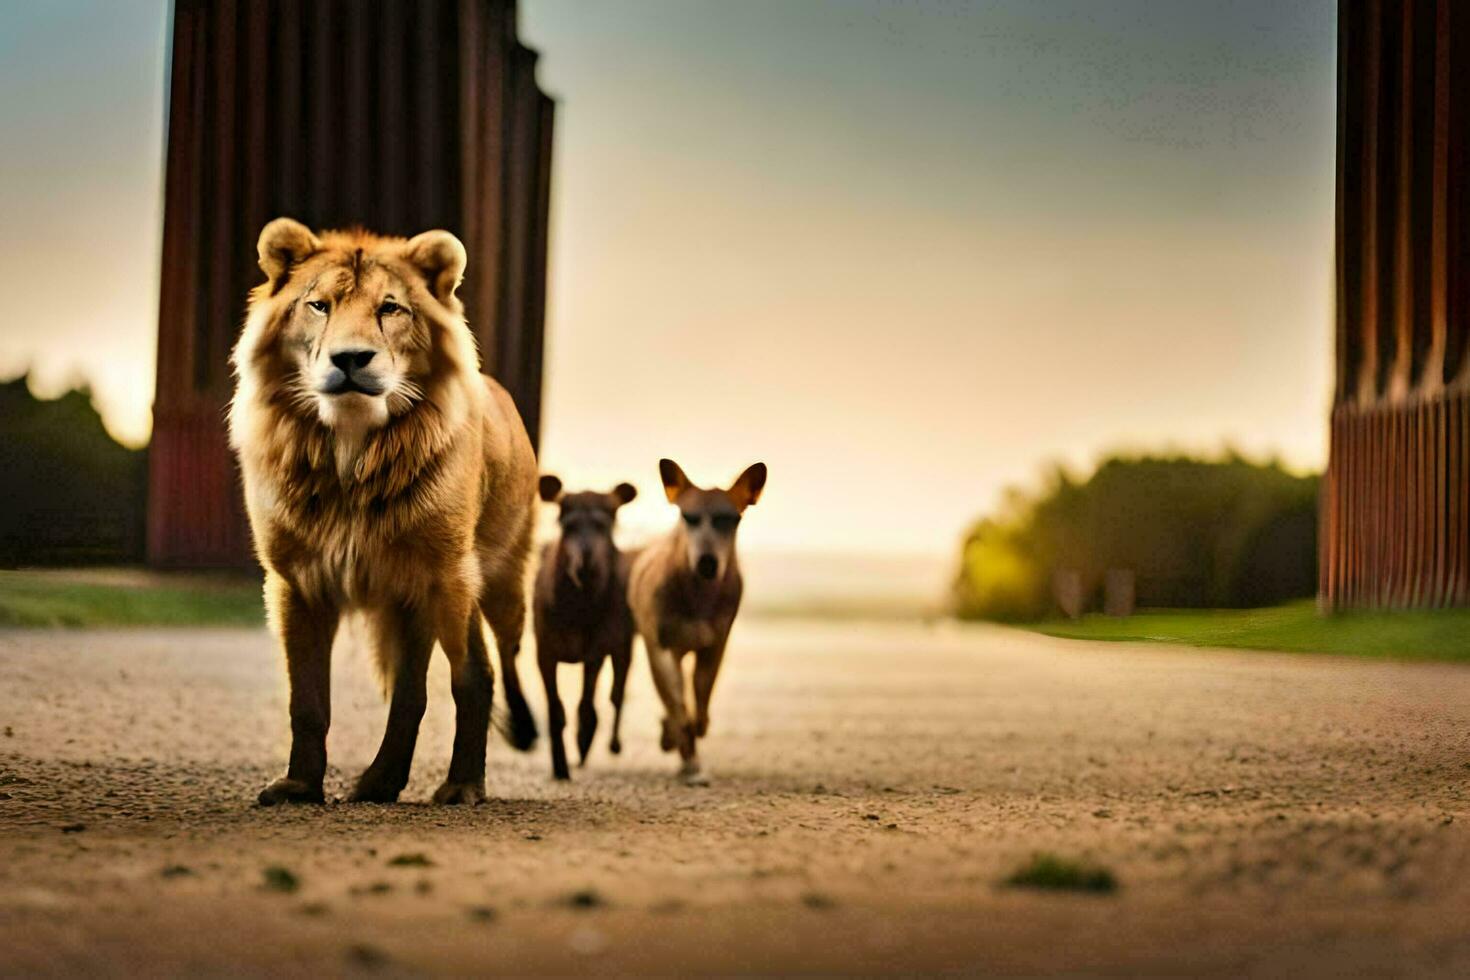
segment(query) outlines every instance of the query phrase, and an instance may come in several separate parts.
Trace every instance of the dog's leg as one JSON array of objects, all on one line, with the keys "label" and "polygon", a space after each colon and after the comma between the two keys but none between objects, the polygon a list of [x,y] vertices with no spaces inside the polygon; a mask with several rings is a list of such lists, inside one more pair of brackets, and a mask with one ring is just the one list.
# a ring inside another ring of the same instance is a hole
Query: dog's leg
[{"label": "dog's leg", "polygon": [[584,664],[584,674],[582,692],[578,710],[577,742],[579,751],[579,766],[585,766],[587,758],[598,724],[594,701],[597,684],[605,655],[598,649],[593,648]]},{"label": "dog's leg", "polygon": [[481,607],[494,635],[510,721],[505,737],[511,746],[521,751],[529,750],[534,744],[537,732],[535,722],[524,696],[516,667],[516,659],[520,646],[525,623],[526,606],[522,583],[518,580],[505,583],[487,583],[481,597]]},{"label": "dog's leg", "polygon": [[686,708],[683,675],[678,659],[672,651],[649,642],[645,636],[645,642],[656,688],[665,707],[661,745],[665,752],[677,748],[682,759],[681,776],[688,781],[697,777],[700,770],[697,757],[693,727]]},{"label": "dog's leg", "polygon": [[427,703],[426,676],[434,639],[434,630],[428,616],[419,611],[405,608],[391,608],[378,611],[374,617],[377,643],[390,646],[380,653],[380,661],[392,671],[389,713],[384,736],[375,759],[359,779],[350,799],[361,802],[395,802],[408,780],[419,727]]},{"label": "dog's leg", "polygon": [[705,737],[710,723],[709,708],[712,692],[724,654],[724,643],[720,642],[716,645],[696,652],[696,661],[694,671],[693,682],[696,705],[694,724],[695,735],[699,738]]},{"label": "dog's leg", "polygon": [[557,675],[558,661],[549,651],[543,652],[538,641],[538,663],[544,687],[548,713],[548,736],[551,748],[554,779],[567,781],[570,777],[563,736],[565,725],[565,712],[558,692]]},{"label": "dog's leg", "polygon": [[463,644],[442,643],[450,662],[452,690],[456,706],[456,728],[451,760],[446,780],[435,793],[434,801],[441,804],[478,803],[485,799],[486,742],[493,700],[494,678],[485,641],[483,621],[478,606],[472,606],[468,614],[468,626]]},{"label": "dog's leg", "polygon": [[632,658],[631,641],[627,644],[620,644],[612,654],[612,682],[610,698],[614,708],[614,715],[612,725],[612,735],[609,748],[613,754],[621,753],[620,728],[626,682]]},{"label": "dog's leg", "polygon": [[271,621],[287,660],[289,688],[289,710],[292,740],[287,773],[264,788],[258,796],[258,803],[266,806],[289,802],[322,802],[326,755],[326,738],[330,722],[330,665],[332,644],[339,621],[339,610],[326,604],[308,604],[282,577],[270,572],[264,588]]}]

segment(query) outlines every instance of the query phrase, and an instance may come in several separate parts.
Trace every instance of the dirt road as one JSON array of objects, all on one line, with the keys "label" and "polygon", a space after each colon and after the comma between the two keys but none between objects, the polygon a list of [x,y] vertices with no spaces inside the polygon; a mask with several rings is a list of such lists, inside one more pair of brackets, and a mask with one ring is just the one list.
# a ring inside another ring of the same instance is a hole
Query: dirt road
[{"label": "dirt road", "polygon": [[[607,755],[605,728],[589,765],[570,785],[553,785],[543,741],[530,756],[492,745],[489,804],[468,811],[425,804],[447,763],[453,718],[446,675],[437,662],[413,780],[402,804],[256,809],[254,792],[285,763],[283,674],[267,635],[252,631],[0,633],[0,973],[582,972],[1154,971],[1159,972],[1464,975],[1470,971],[1470,669],[1078,643],[988,628],[826,625],[749,621],[736,625],[705,753],[715,784],[692,790],[672,781],[673,761],[656,750],[656,701],[639,651],[621,759]],[[358,652],[339,648],[328,792],[340,795],[374,751],[385,713]],[[1114,895],[1030,892],[997,884],[1036,850],[1095,859],[1122,881]],[[529,655],[521,676],[539,690]]]}]

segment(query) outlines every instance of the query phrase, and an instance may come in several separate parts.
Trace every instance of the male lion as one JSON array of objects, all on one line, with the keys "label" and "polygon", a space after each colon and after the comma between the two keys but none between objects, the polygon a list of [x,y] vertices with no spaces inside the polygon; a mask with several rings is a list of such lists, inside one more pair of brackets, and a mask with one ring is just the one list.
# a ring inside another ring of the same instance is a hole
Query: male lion
[{"label": "male lion", "polygon": [[426,697],[426,671],[436,639],[448,657],[457,712],[456,735],[447,779],[433,797],[440,803],[478,802],[484,799],[485,754],[494,685],[480,615],[495,634],[512,718],[508,738],[520,748],[530,747],[536,732],[513,665],[526,615],[523,582],[537,489],[537,464],[522,421],[505,389],[480,373],[476,347],[455,294],[467,262],[463,245],[447,231],[429,231],[408,241],[356,231],[315,233],[283,217],[266,225],[258,241],[259,263],[268,280],[251,291],[245,325],[232,357],[238,380],[230,411],[230,440],[239,457],[257,554],[266,571],[265,597],[270,623],[284,649],[289,677],[292,744],[287,773],[260,792],[259,803],[322,802],[330,708],[330,652],[341,614],[352,609],[365,614],[390,705],[385,735],[376,758],[358,780],[351,800],[392,802],[406,785]]}]

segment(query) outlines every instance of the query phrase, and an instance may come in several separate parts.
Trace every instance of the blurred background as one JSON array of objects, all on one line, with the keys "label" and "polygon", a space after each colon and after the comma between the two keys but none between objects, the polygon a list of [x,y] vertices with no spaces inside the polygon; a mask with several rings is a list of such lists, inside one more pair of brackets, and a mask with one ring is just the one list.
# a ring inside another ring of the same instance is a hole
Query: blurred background
[{"label": "blurred background", "polygon": [[[253,240],[263,220],[287,212],[318,226],[358,222],[395,234],[447,225],[471,246],[466,300],[488,369],[506,380],[538,438],[542,467],[577,488],[633,481],[643,493],[623,514],[625,540],[637,543],[671,523],[653,464],[671,455],[700,483],[725,483],[757,458],[771,466],[769,491],[741,533],[753,592],[771,610],[963,615],[1026,620],[1148,607],[1264,606],[1318,594],[1322,485],[1334,398],[1360,391],[1342,376],[1344,302],[1333,259],[1344,180],[1380,178],[1340,173],[1339,132],[1379,131],[1350,112],[1372,92],[1337,86],[1340,24],[1336,3],[1175,0],[840,3],[525,0],[512,4],[362,5],[204,4],[187,0],[61,0],[0,11],[0,274],[14,313],[0,333],[5,496],[0,562],[192,568],[249,564],[218,413],[231,384],[224,361],[254,272]],[[1371,103],[1410,110],[1395,139],[1435,146],[1433,2],[1415,35],[1382,20],[1383,81],[1429,78]],[[1403,218],[1437,228],[1433,172]],[[1382,597],[1385,604],[1444,604],[1464,595],[1447,588]],[[1443,337],[1426,301],[1396,317]],[[1440,566],[1466,529],[1440,521]],[[1438,513],[1459,493],[1440,465]],[[1386,300],[1366,314],[1375,339]]]}]

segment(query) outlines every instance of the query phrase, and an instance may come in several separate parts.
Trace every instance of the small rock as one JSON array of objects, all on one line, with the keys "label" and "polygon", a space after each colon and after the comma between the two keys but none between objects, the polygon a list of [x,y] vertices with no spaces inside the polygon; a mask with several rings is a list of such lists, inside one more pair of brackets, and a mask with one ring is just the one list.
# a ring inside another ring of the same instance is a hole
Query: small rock
[{"label": "small rock", "polygon": [[388,963],[389,959],[386,953],[375,947],[365,944],[353,944],[347,948],[346,953],[348,959],[357,965],[367,968],[378,968]]},{"label": "small rock", "polygon": [[350,893],[355,895],[364,894],[385,894],[391,892],[393,887],[390,883],[382,881],[378,881],[365,886],[356,886],[350,889]]},{"label": "small rock", "polygon": [[399,854],[387,862],[389,866],[408,867],[428,867],[433,866],[433,861],[426,855],[421,852]]},{"label": "small rock", "polygon": [[467,910],[468,917],[475,921],[485,923],[493,922],[498,915],[497,910],[489,906],[473,906]]},{"label": "small rock", "polygon": [[607,904],[604,898],[596,891],[592,889],[584,889],[573,893],[566,898],[566,904],[573,908],[580,909],[590,909],[600,907]]},{"label": "small rock", "polygon": [[87,829],[85,823],[73,823],[60,826],[61,832],[68,834],[83,832]]}]

